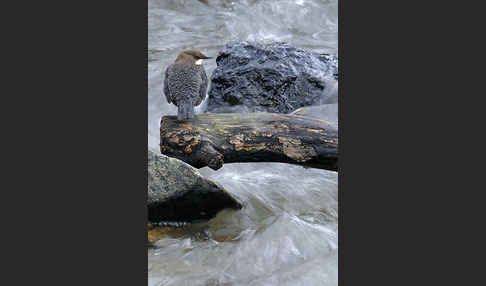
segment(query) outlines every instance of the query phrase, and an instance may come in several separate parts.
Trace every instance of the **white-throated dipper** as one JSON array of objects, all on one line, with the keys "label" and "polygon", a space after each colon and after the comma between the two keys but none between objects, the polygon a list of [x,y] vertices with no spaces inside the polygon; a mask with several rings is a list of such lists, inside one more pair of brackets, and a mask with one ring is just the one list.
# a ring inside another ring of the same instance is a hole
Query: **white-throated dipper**
[{"label": "white-throated dipper", "polygon": [[168,66],[165,73],[164,86],[164,93],[167,99],[168,103],[172,103],[178,107],[178,120],[184,120],[194,118],[194,107],[200,104],[205,97],[208,85],[208,81],[202,62],[205,59],[211,59],[200,52],[196,50],[186,50],[179,54],[174,63]]}]

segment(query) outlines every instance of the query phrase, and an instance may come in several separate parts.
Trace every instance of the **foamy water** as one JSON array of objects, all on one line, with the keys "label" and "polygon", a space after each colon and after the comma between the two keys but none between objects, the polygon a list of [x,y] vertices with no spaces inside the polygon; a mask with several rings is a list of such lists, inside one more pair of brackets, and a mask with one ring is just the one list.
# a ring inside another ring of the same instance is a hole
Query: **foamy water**
[{"label": "foamy water", "polygon": [[[274,163],[228,164],[218,171],[202,168],[201,173],[224,186],[227,190],[244,203],[243,209],[236,211],[224,211],[209,222],[189,226],[181,230],[177,237],[167,237],[155,243],[157,247],[148,252],[149,285],[337,285],[338,215],[337,173],[318,169],[307,169],[300,166]],[[181,50],[192,48],[200,50],[208,56],[215,56],[222,47],[231,40],[242,40],[263,42],[286,41],[298,47],[318,52],[337,54],[337,1],[299,0],[266,1],[250,0],[235,1],[215,0],[149,0],[149,26],[148,43],[149,47],[148,142],[150,149],[159,152],[159,125],[161,116],[177,113],[176,107],[167,103],[162,93],[162,76],[168,64],[172,62]],[[327,120],[336,120],[336,107],[323,109],[332,113],[321,115]],[[204,63],[208,77],[216,67],[215,61],[211,60]],[[328,92],[338,92],[336,86]]]}]

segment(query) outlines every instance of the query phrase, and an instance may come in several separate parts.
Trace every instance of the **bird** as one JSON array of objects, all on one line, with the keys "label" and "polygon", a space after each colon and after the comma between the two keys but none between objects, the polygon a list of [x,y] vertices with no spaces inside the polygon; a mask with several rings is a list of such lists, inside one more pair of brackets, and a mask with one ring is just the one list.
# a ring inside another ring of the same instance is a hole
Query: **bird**
[{"label": "bird", "polygon": [[169,104],[172,103],[178,107],[177,117],[179,121],[194,118],[194,107],[200,104],[205,97],[208,85],[208,81],[205,70],[202,64],[203,60],[212,58],[205,55],[197,50],[185,50],[178,55],[174,63],[170,64],[165,71],[164,84],[164,88],[163,92]]}]

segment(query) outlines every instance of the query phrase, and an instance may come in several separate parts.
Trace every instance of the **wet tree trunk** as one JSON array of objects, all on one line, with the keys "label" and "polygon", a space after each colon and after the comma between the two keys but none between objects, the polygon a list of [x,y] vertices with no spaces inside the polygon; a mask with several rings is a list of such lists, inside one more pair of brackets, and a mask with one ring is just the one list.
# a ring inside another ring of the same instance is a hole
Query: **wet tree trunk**
[{"label": "wet tree trunk", "polygon": [[176,116],[162,116],[160,131],[161,141],[160,145],[162,154],[179,159],[197,168],[208,166],[215,170],[221,168],[223,163],[246,162],[280,162],[298,164],[311,167],[337,171],[338,155],[338,134],[337,125],[321,120],[283,114],[265,113],[251,113],[241,114],[237,113],[221,114],[206,113],[196,116],[193,120],[178,121]]}]

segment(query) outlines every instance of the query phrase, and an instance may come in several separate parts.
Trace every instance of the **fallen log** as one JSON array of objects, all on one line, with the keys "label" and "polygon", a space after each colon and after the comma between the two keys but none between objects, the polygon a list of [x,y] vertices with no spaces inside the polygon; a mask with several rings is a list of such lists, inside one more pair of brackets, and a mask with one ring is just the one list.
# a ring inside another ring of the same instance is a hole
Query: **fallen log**
[{"label": "fallen log", "polygon": [[222,114],[204,113],[190,120],[178,121],[176,116],[163,116],[160,125],[160,143],[161,153],[181,160],[197,168],[208,166],[215,170],[221,168],[224,163],[247,162],[278,162],[298,164],[311,167],[337,171],[338,155],[338,133],[336,124],[321,120],[292,115],[269,113],[234,113]]}]

